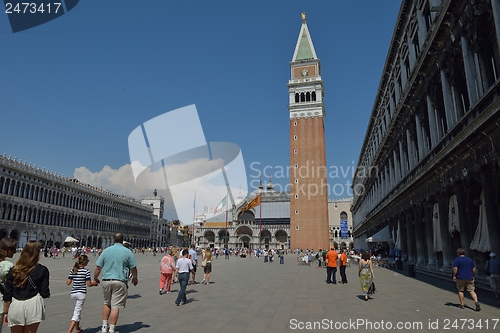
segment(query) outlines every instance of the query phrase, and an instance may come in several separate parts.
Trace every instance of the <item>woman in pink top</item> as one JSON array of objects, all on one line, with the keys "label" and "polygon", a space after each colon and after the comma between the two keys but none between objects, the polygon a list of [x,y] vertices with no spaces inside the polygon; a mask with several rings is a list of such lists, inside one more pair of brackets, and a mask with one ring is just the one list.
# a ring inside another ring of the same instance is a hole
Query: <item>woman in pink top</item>
[{"label": "woman in pink top", "polygon": [[[170,290],[172,279],[173,273],[175,269],[175,264],[174,260],[171,255],[171,251],[167,249],[166,255],[161,259],[160,264],[160,269],[159,294],[162,295],[164,287],[165,287],[167,293],[171,293]],[[166,283],[166,288],[165,285]]]}]

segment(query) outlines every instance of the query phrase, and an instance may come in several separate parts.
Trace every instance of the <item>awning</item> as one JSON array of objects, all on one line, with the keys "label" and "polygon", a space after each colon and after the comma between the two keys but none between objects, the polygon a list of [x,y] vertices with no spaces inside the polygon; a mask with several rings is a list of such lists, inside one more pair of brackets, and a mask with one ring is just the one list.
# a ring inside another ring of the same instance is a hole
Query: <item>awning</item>
[{"label": "awning", "polygon": [[393,240],[390,234],[389,227],[390,226],[387,226],[375,234],[370,237],[366,239],[366,242],[393,242]]},{"label": "awning", "polygon": [[79,242],[78,240],[70,236],[67,236],[64,242],[64,243],[71,242]]}]

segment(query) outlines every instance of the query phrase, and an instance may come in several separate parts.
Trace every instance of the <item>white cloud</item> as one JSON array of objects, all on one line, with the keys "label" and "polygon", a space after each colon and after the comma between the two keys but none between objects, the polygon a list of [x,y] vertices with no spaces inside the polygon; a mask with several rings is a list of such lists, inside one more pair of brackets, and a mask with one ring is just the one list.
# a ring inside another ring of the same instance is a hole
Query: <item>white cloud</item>
[{"label": "white cloud", "polygon": [[103,167],[101,171],[93,172],[84,166],[75,169],[73,176],[81,182],[100,188],[104,190],[108,190],[116,194],[134,198],[138,200],[144,195],[149,195],[148,190],[147,190],[136,185],[133,176],[132,169],[130,164],[126,164],[118,169],[114,169],[107,165]]},{"label": "white cloud", "polygon": [[[225,181],[220,168],[221,162],[216,160],[212,161],[204,159],[194,159],[185,163],[170,165],[152,171],[148,168],[142,172],[135,183],[131,164],[126,164],[117,170],[105,165],[101,171],[93,172],[83,166],[75,169],[74,177],[80,181],[112,192],[116,194],[134,198],[140,201],[142,196],[151,196],[156,188],[159,195],[166,198],[164,217],[168,219],[179,219],[185,223],[191,224],[195,211],[193,207],[194,195],[196,190],[196,215],[202,214],[205,206],[214,208],[227,193]],[[229,181],[234,200],[237,200],[240,190],[243,197],[247,194],[246,176],[243,162],[241,158],[237,159],[225,167],[227,177]],[[164,178],[165,174],[169,180],[169,187],[173,196],[167,194]]]}]

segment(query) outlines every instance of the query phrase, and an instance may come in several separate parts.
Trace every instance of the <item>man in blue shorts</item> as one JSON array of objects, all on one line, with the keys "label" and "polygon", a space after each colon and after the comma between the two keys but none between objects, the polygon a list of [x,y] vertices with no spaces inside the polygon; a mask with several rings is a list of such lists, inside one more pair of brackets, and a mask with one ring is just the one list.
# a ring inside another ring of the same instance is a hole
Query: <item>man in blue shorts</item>
[{"label": "man in blue shorts", "polygon": [[475,310],[480,312],[480,305],[476,294],[474,290],[475,289],[474,282],[474,276],[476,272],[476,268],[474,262],[470,258],[465,256],[465,250],[462,248],[458,248],[457,253],[458,257],[454,259],[453,266],[453,280],[456,284],[458,290],[458,294],[460,302],[460,308],[464,310],[464,290],[467,290],[470,294],[475,303]]}]

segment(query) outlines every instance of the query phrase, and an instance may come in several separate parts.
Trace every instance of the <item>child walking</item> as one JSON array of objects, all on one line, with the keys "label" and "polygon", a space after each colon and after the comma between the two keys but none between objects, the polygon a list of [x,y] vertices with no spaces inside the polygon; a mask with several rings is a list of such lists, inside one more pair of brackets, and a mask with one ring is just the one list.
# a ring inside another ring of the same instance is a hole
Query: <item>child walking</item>
[{"label": "child walking", "polygon": [[91,282],[90,271],[84,267],[88,264],[89,260],[87,255],[80,255],[78,258],[73,268],[69,273],[67,281],[67,285],[69,285],[73,282],[71,293],[71,299],[75,305],[73,314],[68,331],[68,333],[72,333],[75,328],[77,333],[81,333],[81,329],[80,325],[81,313],[86,297],[87,287],[97,286],[98,282]]}]

